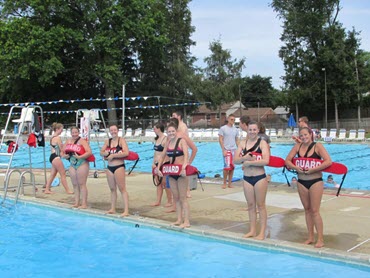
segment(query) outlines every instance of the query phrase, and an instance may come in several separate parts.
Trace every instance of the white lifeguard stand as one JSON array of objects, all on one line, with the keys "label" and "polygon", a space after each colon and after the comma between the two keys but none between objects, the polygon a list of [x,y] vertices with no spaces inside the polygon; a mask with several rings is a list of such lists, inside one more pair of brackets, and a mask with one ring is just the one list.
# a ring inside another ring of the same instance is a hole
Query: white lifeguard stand
[{"label": "white lifeguard stand", "polygon": [[[80,136],[85,139],[89,141],[92,135],[97,139],[100,137],[107,138],[109,135],[104,118],[103,114],[101,109],[79,109],[76,113],[76,125],[80,130]],[[101,124],[103,125],[103,129],[99,129]]]},{"label": "white lifeguard stand", "polygon": [[[25,169],[12,168],[13,160],[14,156],[17,155],[17,150],[29,137],[32,133],[43,134],[44,121],[43,116],[43,111],[41,107],[32,105],[24,106],[20,106],[16,105],[11,107],[10,111],[7,118],[6,125],[2,132],[0,147],[0,155],[1,159],[0,168],[0,176],[4,176],[4,187],[3,185],[4,195],[1,204],[3,204],[6,198],[9,189],[16,189],[15,202],[16,204],[20,193],[24,193],[24,186],[32,186],[34,191],[34,195],[36,198],[36,184],[32,166],[32,157],[31,148],[29,148],[29,156],[28,167]],[[44,181],[43,185],[46,184],[46,162],[45,147],[43,147],[44,175]],[[14,173],[19,174],[19,179],[11,179]],[[11,127],[13,123],[17,124],[13,131]],[[9,184],[15,180],[15,181],[19,182],[15,185]],[[29,175],[29,181],[26,181],[26,176]],[[6,144],[15,146],[11,148]]]},{"label": "white lifeguard stand", "polygon": [[[96,140],[99,150],[100,148],[100,142],[102,139],[109,138],[109,132],[104,119],[104,116],[101,109],[80,109],[76,111],[76,127],[78,127],[80,131],[80,137],[83,138],[89,142],[92,142],[89,140]],[[98,177],[98,173],[96,169],[93,175],[96,179]],[[100,129],[100,125],[103,125],[103,129]],[[105,168],[105,162],[103,159],[104,166]]]}]

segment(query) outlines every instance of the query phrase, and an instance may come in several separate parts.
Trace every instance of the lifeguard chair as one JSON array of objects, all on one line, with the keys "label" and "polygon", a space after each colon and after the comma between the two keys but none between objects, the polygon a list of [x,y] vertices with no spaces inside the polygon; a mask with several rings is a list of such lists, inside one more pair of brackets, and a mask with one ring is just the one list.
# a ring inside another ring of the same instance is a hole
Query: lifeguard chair
[{"label": "lifeguard chair", "polygon": [[[83,138],[89,142],[96,141],[99,149],[100,149],[100,143],[101,139],[109,137],[109,133],[105,122],[103,114],[101,109],[80,109],[76,111],[76,125],[80,131],[80,137]],[[98,173],[95,169],[94,175],[93,173],[94,178],[98,178]],[[100,125],[103,125],[103,129],[100,129]],[[103,161],[104,165],[105,168],[105,161]]]},{"label": "lifeguard chair", "polygon": [[[80,130],[80,137],[90,141],[92,135],[96,139],[100,137],[105,137],[106,139],[109,135],[104,118],[103,114],[101,109],[90,109],[92,110],[84,109],[79,109],[76,113],[76,125]],[[103,125],[103,129],[100,128],[101,125]]]},{"label": "lifeguard chair", "polygon": [[[23,169],[13,169],[13,159],[19,152],[17,154],[18,147],[24,144],[32,134],[36,138],[36,133],[43,136],[43,128],[44,124],[43,115],[43,111],[41,107],[32,105],[24,106],[17,106],[12,106],[8,115],[5,127],[2,132],[0,147],[0,176],[4,176],[4,185],[2,189],[4,190],[4,195],[1,202],[2,205],[6,198],[9,189],[16,189],[15,202],[17,202],[20,193],[24,193],[24,186],[33,186],[34,195],[36,198],[36,184],[32,166],[32,155],[31,148],[28,148],[29,163],[27,168]],[[46,161],[45,148],[43,148],[44,174],[44,185],[46,182]],[[18,178],[12,179],[13,174],[18,174]],[[14,122],[16,124],[13,131],[11,128]],[[29,182],[26,182],[26,176],[29,175]],[[14,181],[16,181],[16,185],[10,184]]]}]

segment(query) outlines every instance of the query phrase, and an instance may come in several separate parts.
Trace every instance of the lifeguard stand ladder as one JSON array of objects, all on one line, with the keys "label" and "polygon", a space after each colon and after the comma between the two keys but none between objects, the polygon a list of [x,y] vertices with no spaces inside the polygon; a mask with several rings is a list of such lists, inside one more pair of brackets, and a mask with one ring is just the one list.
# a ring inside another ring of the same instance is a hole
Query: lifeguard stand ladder
[{"label": "lifeguard stand ladder", "polygon": [[[28,169],[13,169],[12,166],[14,157],[16,154],[17,148],[27,141],[29,135],[34,131],[36,123],[35,120],[40,122],[40,128],[39,132],[43,133],[44,122],[43,117],[43,109],[39,106],[30,105],[26,106],[12,106],[8,115],[5,128],[2,130],[2,134],[0,146],[0,176],[4,176],[4,183],[2,190],[4,190],[4,194],[2,199],[1,204],[5,202],[8,190],[11,189],[16,189],[15,202],[16,203],[20,193],[24,194],[24,186],[33,186],[34,195],[36,198],[36,185],[35,178],[32,167],[32,161],[31,148],[29,148],[29,162]],[[11,178],[15,172],[20,176],[15,185],[11,185]],[[46,185],[46,170],[45,147],[43,147],[44,173],[45,183]],[[13,122],[16,124],[13,132],[11,129]],[[26,182],[26,176],[29,175],[29,182]],[[20,114],[20,119],[15,117]]]},{"label": "lifeguard stand ladder", "polygon": [[[80,136],[85,139],[89,141],[93,135],[93,139],[97,139],[100,137],[108,138],[109,134],[104,118],[103,114],[101,109],[90,109],[92,110],[84,109],[79,109],[76,113],[76,125],[80,130]],[[100,128],[100,124],[104,125],[103,126],[103,132]]]},{"label": "lifeguard stand ladder", "polygon": [[[101,109],[90,109],[92,110],[84,109],[79,109],[76,113],[76,125],[80,131],[80,136],[90,142],[95,139],[97,143],[100,152],[100,139],[105,138],[103,139],[109,138],[109,133],[104,118],[104,116]],[[96,170],[93,175],[96,179],[99,176]],[[103,132],[100,128],[101,123],[103,126]],[[105,162],[103,159],[104,166],[105,168]]]}]

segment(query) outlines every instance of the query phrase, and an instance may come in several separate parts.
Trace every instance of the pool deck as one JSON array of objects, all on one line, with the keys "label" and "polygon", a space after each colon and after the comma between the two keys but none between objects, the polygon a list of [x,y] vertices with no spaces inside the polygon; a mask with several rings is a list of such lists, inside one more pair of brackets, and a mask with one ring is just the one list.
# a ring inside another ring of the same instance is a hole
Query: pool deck
[{"label": "pool deck", "polygon": [[[189,200],[191,211],[191,227],[187,229],[180,229],[171,225],[176,219],[176,213],[166,213],[163,206],[153,207],[149,205],[155,201],[156,189],[152,182],[152,175],[145,173],[134,172],[126,178],[129,197],[130,216],[122,219],[131,223],[144,223],[158,227],[171,229],[183,232],[219,238],[229,241],[275,249],[301,253],[370,266],[370,192],[366,191],[342,190],[339,197],[335,197],[336,189],[326,189],[322,200],[321,213],[324,224],[324,231],[325,247],[318,249],[310,245],[301,244],[305,241],[307,235],[304,212],[296,189],[290,188],[286,184],[270,183],[267,195],[268,225],[267,238],[263,241],[242,238],[249,228],[248,212],[246,210],[246,202],[244,198],[241,181],[233,182],[234,188],[221,189],[221,179],[214,179],[202,180],[203,192],[198,181],[198,189],[191,191],[192,196]],[[103,216],[110,207],[110,194],[104,172],[99,172],[99,178],[89,177],[88,181],[89,199],[89,210],[73,210],[90,212]],[[40,184],[39,189],[34,199],[32,187],[25,187],[25,195],[20,196],[20,200],[24,200],[71,209],[73,202],[73,196],[65,194],[62,185],[51,189],[56,193],[49,195],[42,194]],[[119,195],[117,215],[105,215],[113,219],[120,219],[123,207],[122,200]],[[43,178],[43,172],[35,172],[36,181],[42,184]],[[12,197],[13,192],[7,194]],[[163,205],[166,200],[163,196]],[[3,190],[0,194],[3,197]]]}]

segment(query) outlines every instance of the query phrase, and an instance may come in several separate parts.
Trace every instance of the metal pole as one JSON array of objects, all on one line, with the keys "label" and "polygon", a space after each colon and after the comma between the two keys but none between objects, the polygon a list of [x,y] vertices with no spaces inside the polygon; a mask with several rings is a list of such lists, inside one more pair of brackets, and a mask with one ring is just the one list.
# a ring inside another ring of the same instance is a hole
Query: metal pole
[{"label": "metal pole", "polygon": [[328,126],[328,122],[327,109],[327,81],[326,72],[326,68],[322,68],[322,71],[324,71],[325,93],[325,128],[329,127]]},{"label": "metal pole", "polygon": [[158,103],[159,115],[159,119],[161,122],[162,118],[161,116],[160,101],[160,96],[157,96]]},{"label": "metal pole", "polygon": [[358,123],[360,128],[361,120],[361,108],[360,101],[361,101],[359,85],[359,76],[358,72],[357,59],[355,58],[356,77],[357,83],[358,100]]},{"label": "metal pole", "polygon": [[240,101],[239,105],[240,113],[240,119],[242,116],[242,109],[241,94],[241,87],[239,83],[239,103]]},{"label": "metal pole", "polygon": [[122,92],[122,134],[125,134],[125,85],[123,85]]}]

